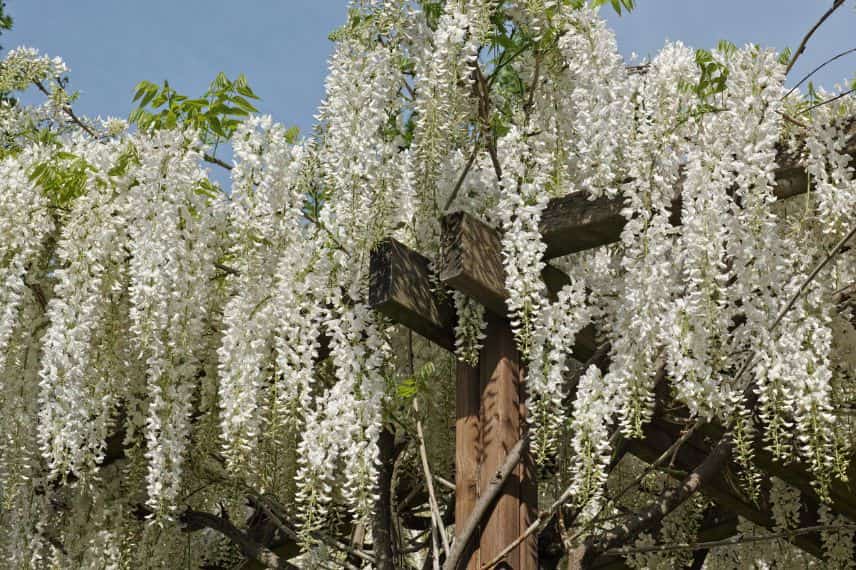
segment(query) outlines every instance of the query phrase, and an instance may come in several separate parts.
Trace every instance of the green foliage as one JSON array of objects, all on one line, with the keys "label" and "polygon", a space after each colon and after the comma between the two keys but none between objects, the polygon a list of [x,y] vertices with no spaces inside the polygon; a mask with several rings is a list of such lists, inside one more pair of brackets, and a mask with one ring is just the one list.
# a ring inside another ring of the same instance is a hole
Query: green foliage
[{"label": "green foliage", "polygon": [[139,165],[140,163],[138,152],[135,146],[129,143],[123,152],[117,157],[116,164],[108,171],[108,175],[118,177],[125,175],[131,165]]},{"label": "green foliage", "polygon": [[[700,72],[698,83],[689,86],[690,90],[695,93],[702,102],[707,102],[716,95],[725,92],[729,73],[727,66],[716,60],[710,50],[698,49],[695,53],[695,60]],[[731,42],[720,41],[717,49],[725,55],[736,48]]]},{"label": "green foliage", "polygon": [[0,0],[0,30],[8,30],[12,29],[13,21],[11,17],[6,12],[6,4],[4,0]]},{"label": "green foliage", "polygon": [[787,47],[781,51],[778,58],[778,62],[783,65],[787,65],[791,58],[792,50],[788,47]]},{"label": "green foliage", "polygon": [[[620,16],[622,13],[622,9],[629,13],[635,8],[635,0],[608,0],[614,11]],[[607,3],[607,0],[592,0],[591,5],[598,8]]]},{"label": "green foliage", "polygon": [[199,131],[205,143],[214,144],[222,140],[228,140],[243,120],[249,115],[258,111],[251,101],[259,99],[247,83],[246,77],[242,74],[230,81],[222,71],[216,77],[202,97],[192,98],[179,93],[166,81],[160,86],[145,80],[136,85],[133,101],[138,103],[138,107],[132,111],[128,121],[142,129],[172,129],[179,125],[193,128]]},{"label": "green foliage", "polygon": [[429,361],[424,364],[411,376],[402,380],[397,387],[397,393],[400,398],[407,400],[411,399],[419,395],[427,394],[430,390],[430,381],[436,374],[436,369],[433,363]]},{"label": "green foliage", "polygon": [[89,177],[89,172],[93,172],[97,169],[81,157],[65,151],[58,151],[47,161],[34,166],[29,175],[30,180],[41,187],[54,206],[65,209],[76,198],[83,194]]}]

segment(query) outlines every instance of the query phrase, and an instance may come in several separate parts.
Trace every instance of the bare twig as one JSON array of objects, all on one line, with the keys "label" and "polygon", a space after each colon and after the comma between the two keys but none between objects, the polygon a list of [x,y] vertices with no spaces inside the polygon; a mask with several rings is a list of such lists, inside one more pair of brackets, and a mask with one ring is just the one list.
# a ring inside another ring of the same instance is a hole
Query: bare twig
[{"label": "bare twig", "polygon": [[436,474],[433,475],[435,480],[443,486],[450,490],[455,491],[456,489],[456,485],[450,481]]},{"label": "bare twig", "polygon": [[477,156],[480,142],[478,135],[476,136],[472,151],[452,191],[443,208],[443,212],[447,212],[457,197],[461,187]]},{"label": "bare twig", "polygon": [[790,72],[797,60],[804,51],[809,40],[820,26],[824,23],[824,21],[832,15],[832,13],[844,4],[844,0],[835,0],[832,5],[821,17],[808,32],[803,38],[797,49],[792,56],[785,70],[785,76]]},{"label": "bare twig", "polygon": [[437,527],[444,551],[447,557],[450,555],[449,543],[445,528],[436,497],[430,467],[428,463],[427,454],[421,420],[419,416],[418,398],[413,398],[412,403],[416,418],[416,422],[417,434],[419,442],[419,449],[423,471],[429,495],[429,504],[432,517],[435,526]]},{"label": "bare twig", "polygon": [[523,436],[510,450],[502,466],[494,476],[474,506],[468,519],[462,528],[458,532],[450,554],[446,560],[442,570],[456,570],[462,556],[466,549],[469,542],[481,521],[499,494],[506,481],[520,461],[529,436]]},{"label": "bare twig", "polygon": [[814,75],[814,74],[827,65],[851,53],[856,52],[856,48],[851,48],[835,55],[829,58],[815,68],[799,80],[781,99],[785,99],[801,86],[806,81]]},{"label": "bare twig", "polygon": [[212,155],[207,153],[203,153],[203,159],[207,162],[214,164],[223,168],[230,171],[233,169],[233,166]]},{"label": "bare twig", "polygon": [[[88,125],[87,125],[77,116],[69,105],[64,104],[62,108],[63,112],[69,117],[71,121],[82,129],[88,134],[93,137],[98,138],[98,134]],[[34,85],[46,96],[50,98],[51,94],[47,89],[40,81],[34,81]]]},{"label": "bare twig", "polygon": [[796,126],[806,129],[809,127],[805,124],[790,116],[790,115],[779,110],[776,111],[782,116],[784,120]]},{"label": "bare twig", "polygon": [[804,114],[809,112],[819,107],[826,105],[849,95],[856,92],[856,88],[852,88],[838,95],[817,103],[803,110],[800,114]]},{"label": "bare twig", "polygon": [[221,263],[215,261],[214,267],[228,274],[236,276],[240,276],[240,272],[236,269]]}]

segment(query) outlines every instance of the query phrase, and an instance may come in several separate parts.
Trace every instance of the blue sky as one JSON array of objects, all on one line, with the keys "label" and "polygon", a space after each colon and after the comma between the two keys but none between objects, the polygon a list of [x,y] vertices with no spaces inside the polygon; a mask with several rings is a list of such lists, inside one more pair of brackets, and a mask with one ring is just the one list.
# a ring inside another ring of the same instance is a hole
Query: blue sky
[{"label": "blue sky", "polygon": [[[126,117],[130,111],[133,86],[142,79],[158,82],[167,79],[180,91],[192,95],[201,94],[219,70],[232,77],[243,71],[262,100],[258,107],[279,121],[308,131],[323,93],[323,82],[331,46],[327,34],[345,21],[347,0],[145,0],[7,0],[7,10],[15,20],[14,29],[0,38],[5,49],[24,44],[64,58],[71,69],[72,88],[81,91],[75,107],[80,114]],[[796,46],[809,27],[830,6],[831,0],[637,0],[636,10],[619,18],[605,8],[624,54],[654,55],[666,40],[680,40],[694,47],[713,47],[720,38],[739,44],[750,42],[773,47]],[[856,46],[856,9],[850,0],[820,30],[792,74],[793,80],[830,55]],[[820,77],[826,85],[853,77],[856,61],[855,53],[832,65]]]}]

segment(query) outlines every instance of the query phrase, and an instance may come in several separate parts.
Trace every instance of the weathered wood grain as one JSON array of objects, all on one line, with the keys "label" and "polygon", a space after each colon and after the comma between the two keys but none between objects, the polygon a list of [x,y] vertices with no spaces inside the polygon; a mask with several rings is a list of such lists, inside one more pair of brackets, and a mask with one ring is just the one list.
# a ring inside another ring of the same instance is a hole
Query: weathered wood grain
[{"label": "weathered wood grain", "polygon": [[[525,420],[520,413],[523,408],[521,366],[520,359],[510,327],[505,319],[489,314],[487,318],[486,338],[480,355],[481,403],[481,436],[480,487],[486,488],[493,476],[503,465],[509,452],[521,438]],[[523,479],[532,475],[531,470],[522,469],[519,464],[506,483],[482,526],[479,553],[482,563],[491,560],[522,533],[520,510],[527,499],[532,500],[531,494],[527,493],[528,482]],[[537,538],[532,536],[506,556],[505,567],[515,570],[535,570],[537,566]],[[529,505],[529,509],[537,508],[537,494],[534,505]]]},{"label": "weathered wood grain", "polygon": [[[459,361],[456,366],[456,391],[455,456],[455,528],[458,533],[463,529],[479,497],[479,460],[482,455],[480,408],[480,386],[479,369]],[[471,540],[462,555],[459,567],[468,570],[476,570],[480,569],[478,549],[479,540]]]},{"label": "weathered wood grain", "polygon": [[379,243],[371,253],[369,303],[371,307],[447,350],[454,350],[454,308],[448,300],[441,300],[432,290],[428,259],[391,238],[387,238]]},{"label": "weathered wood grain", "polygon": [[[496,230],[465,212],[455,212],[444,217],[442,221],[443,228],[440,267],[440,279],[445,285],[457,290],[476,300],[496,315],[507,316],[506,300],[508,296],[502,259],[500,237]],[[574,357],[584,362],[596,350],[595,333],[593,327],[587,327],[577,335]],[[570,280],[562,271],[548,264],[541,273],[549,295],[552,299]]]}]

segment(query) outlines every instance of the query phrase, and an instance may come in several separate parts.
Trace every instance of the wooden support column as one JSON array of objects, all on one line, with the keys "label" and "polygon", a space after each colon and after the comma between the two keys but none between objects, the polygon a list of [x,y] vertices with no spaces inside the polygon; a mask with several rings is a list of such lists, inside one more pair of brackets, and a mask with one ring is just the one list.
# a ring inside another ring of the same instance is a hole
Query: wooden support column
[{"label": "wooden support column", "polygon": [[[479,496],[479,460],[482,454],[480,434],[480,385],[479,370],[458,360],[456,374],[455,470],[456,478],[455,525],[457,529],[462,529],[466,523]],[[462,561],[459,567],[468,570],[476,570],[480,567],[477,540],[471,540],[469,547],[462,557]]]},{"label": "wooden support column", "polygon": [[[480,358],[479,371],[481,390],[481,447],[480,486],[484,488],[503,463],[509,451],[519,440],[525,427],[524,399],[520,359],[510,327],[503,318],[488,313],[486,336]],[[479,557],[482,563],[489,561],[520,536],[531,521],[537,506],[537,495],[531,462],[527,459],[520,464],[506,483],[482,528],[479,547]],[[533,535],[507,556],[504,562],[496,567],[500,569],[533,570],[537,569],[537,541]]]}]

